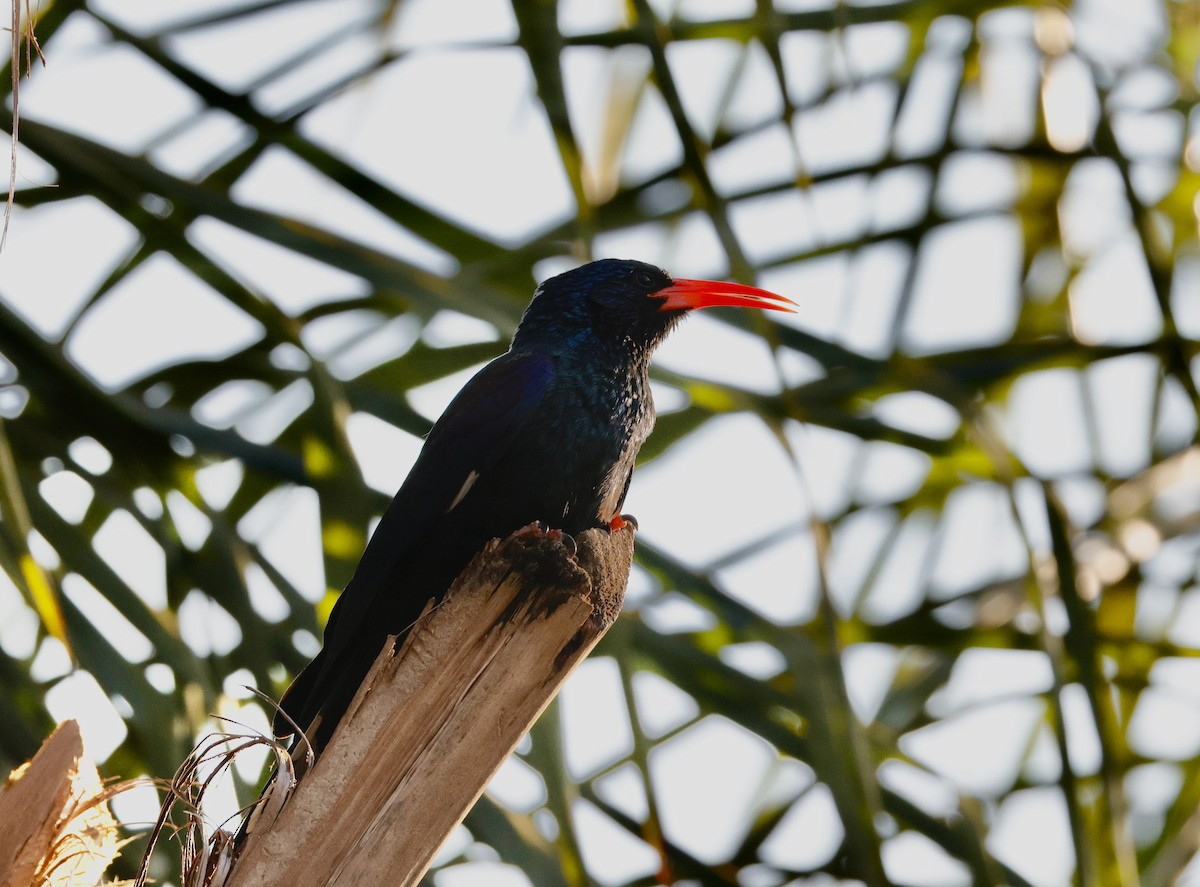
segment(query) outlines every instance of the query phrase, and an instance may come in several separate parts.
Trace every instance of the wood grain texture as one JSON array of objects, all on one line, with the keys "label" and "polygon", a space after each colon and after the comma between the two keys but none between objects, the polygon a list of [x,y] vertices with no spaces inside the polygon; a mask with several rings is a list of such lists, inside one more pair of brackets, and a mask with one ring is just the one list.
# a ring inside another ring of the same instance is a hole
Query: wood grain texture
[{"label": "wood grain texture", "polygon": [[36,756],[12,772],[0,792],[0,887],[83,887],[97,884],[118,853],[117,825],[107,807],[107,792],[90,757],[86,753],[78,722],[69,719],[60,724],[43,743]]},{"label": "wood grain texture", "polygon": [[429,609],[398,651],[385,647],[322,756],[296,790],[274,824],[249,836],[229,883],[234,887],[386,884],[416,885],[444,840],[465,815],[493,775],[580,661],[585,657],[618,614],[632,560],[633,532],[589,531],[579,536],[576,555],[550,534],[527,530],[488,545],[464,571],[440,606]]}]

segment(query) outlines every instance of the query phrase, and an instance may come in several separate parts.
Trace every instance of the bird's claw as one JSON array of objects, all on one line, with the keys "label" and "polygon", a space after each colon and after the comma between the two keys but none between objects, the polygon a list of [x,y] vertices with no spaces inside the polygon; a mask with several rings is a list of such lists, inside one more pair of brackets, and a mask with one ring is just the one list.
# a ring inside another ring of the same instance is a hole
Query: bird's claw
[{"label": "bird's claw", "polygon": [[558,528],[545,530],[545,537],[553,541],[556,541],[563,545],[572,557],[577,553],[577,544],[572,536]]},{"label": "bird's claw", "polygon": [[610,532],[620,531],[627,526],[631,527],[634,531],[638,530],[638,523],[636,518],[630,514],[618,514],[613,517],[608,524],[608,528]]},{"label": "bird's claw", "polygon": [[573,537],[560,529],[552,528],[540,521],[535,521],[517,530],[513,535],[518,538],[529,537],[544,537],[550,540],[560,542],[567,550],[569,554],[573,556],[577,553],[578,547]]},{"label": "bird's claw", "polygon": [[514,531],[513,536],[520,538],[541,536],[547,532],[545,525],[540,521],[534,521]]}]

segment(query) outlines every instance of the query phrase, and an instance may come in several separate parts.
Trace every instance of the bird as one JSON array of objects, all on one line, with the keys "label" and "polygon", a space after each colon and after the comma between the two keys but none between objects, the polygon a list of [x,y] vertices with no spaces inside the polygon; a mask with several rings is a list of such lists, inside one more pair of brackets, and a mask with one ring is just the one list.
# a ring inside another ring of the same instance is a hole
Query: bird
[{"label": "bird", "polygon": [[621,514],[638,452],[651,431],[655,416],[648,374],[652,353],[684,316],[696,309],[721,305],[795,311],[795,303],[768,291],[736,283],[671,277],[659,267],[633,260],[601,258],[543,281],[518,324],[509,350],[486,365],[457,394],[430,431],[409,474],[381,518],[352,577],[332,609],[325,629],[322,649],[286,689],[272,726],[277,737],[301,734],[318,755],[327,743],[389,635],[404,636],[431,600],[438,601],[473,557],[493,538],[503,538],[535,522],[571,536],[591,528],[621,529],[629,519]]}]

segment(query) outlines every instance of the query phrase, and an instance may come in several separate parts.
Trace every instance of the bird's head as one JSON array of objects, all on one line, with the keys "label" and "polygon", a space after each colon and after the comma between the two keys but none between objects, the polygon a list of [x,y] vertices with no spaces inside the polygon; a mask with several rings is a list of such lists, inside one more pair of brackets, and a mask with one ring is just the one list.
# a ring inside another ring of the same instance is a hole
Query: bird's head
[{"label": "bird's head", "polygon": [[640,352],[648,356],[682,317],[693,309],[717,306],[738,306],[794,311],[793,302],[764,290],[735,283],[675,278],[655,266],[633,260],[601,259],[548,279],[538,288],[521,321],[513,341],[513,348],[531,348],[559,352],[588,342],[594,347],[619,349],[623,353]]}]

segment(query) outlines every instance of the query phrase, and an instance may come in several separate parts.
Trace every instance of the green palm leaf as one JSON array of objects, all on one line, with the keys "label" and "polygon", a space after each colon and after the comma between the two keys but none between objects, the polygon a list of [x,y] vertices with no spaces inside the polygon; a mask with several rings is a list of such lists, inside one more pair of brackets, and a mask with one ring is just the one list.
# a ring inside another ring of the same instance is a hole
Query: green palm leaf
[{"label": "green palm leaf", "polygon": [[[502,350],[538,278],[577,260],[615,253],[659,261],[678,274],[724,274],[782,290],[802,304],[796,321],[714,312],[705,337],[685,328],[655,370],[663,408],[635,490],[672,490],[648,500],[627,612],[600,645],[587,685],[613,722],[588,730],[571,702],[554,706],[518,754],[526,794],[485,796],[439,863],[449,876],[499,857],[538,884],[786,884],[846,879],[873,884],[1169,884],[1194,865],[1200,726],[1194,687],[1197,415],[1195,14],[1187,3],[1147,1],[1142,10],[1001,0],[873,3],[482,3],[460,18],[413,3],[288,0],[139,11],[123,3],[55,0],[35,22],[48,64],[21,83],[21,162],[46,170],[19,180],[0,290],[0,765],[26,759],[63,710],[59,682],[85,671],[125,731],[103,765],[109,775],[169,774],[215,713],[264,724],[261,705],[240,700],[240,683],[277,695],[306,660],[377,516],[455,382]],[[725,478],[731,441],[788,476]],[[500,223],[486,203],[520,183],[525,195]],[[729,817],[723,842],[704,831],[704,810]],[[501,154],[513,143],[538,156],[537,168]],[[511,125],[488,104],[515,93]],[[245,801],[254,777],[236,774]],[[426,158],[416,170],[389,158]]]}]

